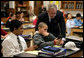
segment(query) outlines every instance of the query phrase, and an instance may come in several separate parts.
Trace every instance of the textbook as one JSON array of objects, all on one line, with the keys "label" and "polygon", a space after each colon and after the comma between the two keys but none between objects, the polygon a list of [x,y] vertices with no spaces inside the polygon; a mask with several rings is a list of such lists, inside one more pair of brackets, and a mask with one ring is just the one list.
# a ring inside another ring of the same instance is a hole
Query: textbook
[{"label": "textbook", "polygon": [[44,52],[39,52],[39,54],[42,54],[54,56],[60,56],[66,54],[66,49],[62,48],[53,47],[49,46],[45,47],[41,50]]}]

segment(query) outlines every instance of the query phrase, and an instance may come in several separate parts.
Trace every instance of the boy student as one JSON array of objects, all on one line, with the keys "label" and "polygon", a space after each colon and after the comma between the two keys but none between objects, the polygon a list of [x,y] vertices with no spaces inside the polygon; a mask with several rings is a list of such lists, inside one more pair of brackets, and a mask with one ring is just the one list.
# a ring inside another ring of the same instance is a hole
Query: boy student
[{"label": "boy student", "polygon": [[82,26],[83,22],[81,22],[81,14],[79,13],[77,13],[76,16],[75,20],[74,18],[75,26],[79,26],[77,27]]},{"label": "boy student", "polygon": [[33,36],[34,42],[34,44],[38,46],[38,49],[40,49],[44,47],[49,45],[53,45],[60,44],[60,41],[62,40],[57,40],[57,38],[52,34],[48,32],[47,31],[48,27],[45,23],[41,22],[40,22],[38,26],[38,32],[35,32],[37,33]]},{"label": "boy student", "polygon": [[36,46],[32,46],[28,48],[27,49],[27,45],[23,37],[19,36],[20,35],[22,34],[23,30],[22,22],[21,22],[17,20],[12,20],[10,24],[10,29],[11,33],[6,37],[2,43],[3,51],[3,57],[13,57],[15,55],[26,51],[33,50],[38,46],[34,45]]}]

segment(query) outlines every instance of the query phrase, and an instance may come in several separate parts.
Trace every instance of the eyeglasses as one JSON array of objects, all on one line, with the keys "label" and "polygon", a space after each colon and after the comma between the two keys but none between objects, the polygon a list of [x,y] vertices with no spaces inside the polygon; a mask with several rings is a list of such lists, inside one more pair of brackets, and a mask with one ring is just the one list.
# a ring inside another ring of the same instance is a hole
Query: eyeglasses
[{"label": "eyeglasses", "polygon": [[45,29],[43,30],[47,30],[49,29]]}]

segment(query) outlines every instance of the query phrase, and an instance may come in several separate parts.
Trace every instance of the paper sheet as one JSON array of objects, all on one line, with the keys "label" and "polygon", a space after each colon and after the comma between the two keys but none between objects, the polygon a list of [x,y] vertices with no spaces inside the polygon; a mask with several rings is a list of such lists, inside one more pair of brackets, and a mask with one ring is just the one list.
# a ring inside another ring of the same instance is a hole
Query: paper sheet
[{"label": "paper sheet", "polygon": [[41,50],[37,51],[37,50],[33,51],[28,51],[24,53],[28,53],[33,54],[35,55],[38,55],[38,52],[43,52]]},{"label": "paper sheet", "polygon": [[55,45],[52,47],[56,47],[59,48],[63,46]]},{"label": "paper sheet", "polygon": [[74,36],[67,36],[69,37],[65,37],[67,38],[75,40],[77,40],[81,41],[80,38],[82,37]]}]

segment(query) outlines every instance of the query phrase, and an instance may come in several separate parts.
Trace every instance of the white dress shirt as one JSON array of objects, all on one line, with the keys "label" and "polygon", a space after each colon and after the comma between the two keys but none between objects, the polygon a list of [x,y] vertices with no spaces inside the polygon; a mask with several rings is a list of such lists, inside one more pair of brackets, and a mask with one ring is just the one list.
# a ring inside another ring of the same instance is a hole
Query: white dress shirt
[{"label": "white dress shirt", "polygon": [[51,22],[51,17],[49,15],[49,22]]},{"label": "white dress shirt", "polygon": [[17,39],[17,36],[15,34],[11,33],[4,39],[3,43],[2,41],[3,53],[3,57],[12,57],[17,54],[24,52],[24,49],[28,48],[27,47],[27,45],[23,37],[19,36],[18,37],[19,37],[22,48],[22,51],[20,51],[19,44]]}]

